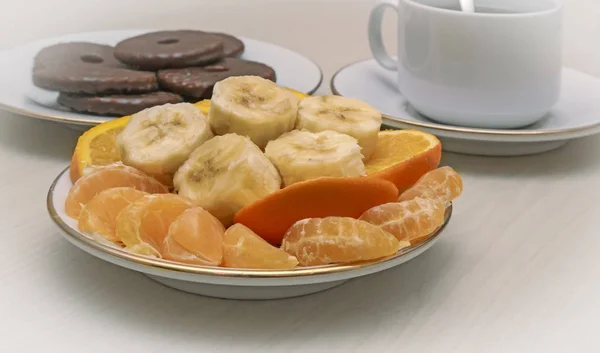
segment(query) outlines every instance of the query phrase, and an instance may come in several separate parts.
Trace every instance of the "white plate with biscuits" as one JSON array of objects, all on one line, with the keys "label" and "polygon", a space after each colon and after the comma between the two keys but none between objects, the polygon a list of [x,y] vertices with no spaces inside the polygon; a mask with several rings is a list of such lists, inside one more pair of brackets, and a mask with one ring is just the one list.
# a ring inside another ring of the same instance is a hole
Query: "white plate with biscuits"
[{"label": "white plate with biscuits", "polygon": [[[0,79],[4,82],[11,82],[11,85],[0,88],[0,109],[9,111],[26,116],[80,126],[92,126],[111,119],[119,115],[97,115],[77,112],[63,107],[57,103],[58,92],[38,88],[33,84],[32,75],[35,57],[42,49],[58,43],[77,42],[85,42],[109,45],[113,46],[126,39],[158,30],[138,29],[140,30],[115,30],[72,34],[36,41],[23,46],[4,51],[0,57]],[[317,90],[322,80],[322,73],[320,67],[308,58],[294,51],[272,44],[248,38],[235,36],[244,43],[244,50],[239,59],[258,62],[270,66],[276,74],[276,81],[278,85],[288,87],[304,93],[310,94]]]}]

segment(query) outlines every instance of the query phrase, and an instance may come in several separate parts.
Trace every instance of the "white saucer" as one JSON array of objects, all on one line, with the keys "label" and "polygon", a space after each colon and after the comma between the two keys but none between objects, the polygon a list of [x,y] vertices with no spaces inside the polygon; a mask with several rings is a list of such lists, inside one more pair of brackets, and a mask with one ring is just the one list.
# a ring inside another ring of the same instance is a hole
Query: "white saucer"
[{"label": "white saucer", "polygon": [[115,246],[91,238],[78,231],[77,221],[67,216],[64,209],[65,200],[72,185],[67,167],[56,179],[50,188],[47,199],[48,212],[56,224],[61,228],[63,236],[74,245],[92,255],[121,267],[140,272],[165,285],[176,289],[200,295],[230,299],[270,299],[294,297],[319,292],[340,285],[351,279],[379,272],[402,264],[418,256],[433,246],[450,220],[453,206],[448,207],[444,224],[426,241],[416,246],[403,249],[394,255],[368,263],[348,265],[335,265],[298,268],[286,270],[264,270],[242,269],[202,266],[184,264],[133,254]]},{"label": "white saucer", "polygon": [[[57,93],[40,89],[32,85],[31,72],[34,58],[38,51],[47,46],[61,42],[82,41],[113,45],[126,38],[152,31],[153,30],[120,30],[80,33],[41,40],[16,48],[0,52],[0,108],[26,116],[71,124],[86,125],[95,125],[113,118],[102,117],[74,112],[65,109],[56,104]],[[245,50],[241,58],[261,62],[273,67],[276,73],[278,85],[288,87],[309,94],[317,90],[322,80],[322,73],[320,67],[312,61],[300,54],[279,46],[243,37],[238,37],[245,43]]]},{"label": "white saucer", "polygon": [[373,58],[348,65],[335,72],[331,82],[331,89],[334,94],[356,98],[369,103],[384,113],[384,125],[394,128],[405,129],[418,129],[434,134],[439,137],[446,151],[471,154],[494,156],[508,156],[532,154],[544,152],[557,148],[572,140],[600,132],[600,79],[569,68],[563,70],[561,99],[550,113],[541,121],[526,128],[511,130],[483,129],[445,125],[429,120],[414,110],[397,90],[395,74],[379,66]]}]

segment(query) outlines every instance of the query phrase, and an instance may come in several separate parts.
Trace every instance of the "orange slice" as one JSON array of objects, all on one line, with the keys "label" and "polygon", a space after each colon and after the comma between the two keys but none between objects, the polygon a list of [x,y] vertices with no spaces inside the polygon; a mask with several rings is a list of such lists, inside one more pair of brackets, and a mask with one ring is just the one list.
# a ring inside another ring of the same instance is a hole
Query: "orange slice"
[{"label": "orange slice", "polygon": [[363,214],[359,219],[380,227],[383,230],[393,235],[399,240],[407,240],[413,245],[417,244],[427,239],[437,228],[443,224],[445,213],[445,204],[442,200],[417,198],[412,200],[400,202],[390,203],[374,207]]},{"label": "orange slice", "polygon": [[65,202],[65,210],[68,216],[78,219],[82,208],[99,193],[104,190],[116,187],[131,187],[138,190],[150,193],[167,193],[168,189],[158,181],[151,177],[146,175],[134,168],[118,164],[102,167],[93,173],[79,178],[70,190]]},{"label": "orange slice", "polygon": [[83,175],[86,169],[91,166],[102,166],[112,164],[120,161],[119,153],[116,147],[116,136],[125,126],[129,120],[129,115],[121,118],[115,119],[98,125],[88,130],[80,136],[73,154],[70,170],[70,176],[73,183]]},{"label": "orange slice", "polygon": [[140,254],[149,256],[162,257],[161,252],[162,252],[163,244],[169,230],[170,225],[186,210],[194,207],[193,203],[189,200],[183,197],[172,194],[158,194],[145,196],[125,207],[118,215],[116,221],[116,235],[119,241],[123,243],[129,251]]},{"label": "orange slice", "polygon": [[133,202],[148,194],[148,193],[128,187],[118,187],[101,191],[84,206],[80,213],[78,221],[78,226],[79,230],[90,234],[93,233],[97,234],[112,242],[117,242],[117,238],[115,233],[116,225],[116,218],[120,211]]},{"label": "orange slice", "polygon": [[397,201],[398,190],[391,182],[381,179],[360,177],[350,178],[340,178],[324,177],[296,183],[278,191],[241,209],[234,217],[234,222],[243,224],[255,232],[268,242],[274,245],[279,245],[285,233],[295,222],[307,218],[320,218],[332,216],[350,217],[357,218],[368,209],[381,204]]},{"label": "orange slice", "polygon": [[461,177],[455,170],[450,167],[441,167],[425,174],[410,188],[400,195],[399,201],[410,200],[419,197],[433,199],[440,199],[448,203],[458,197],[462,193],[463,185]]},{"label": "orange slice", "polygon": [[202,208],[197,207],[186,209],[170,226],[166,237],[164,240],[162,254],[164,258],[169,260],[194,264],[213,266],[217,266],[221,264],[223,257],[223,238],[225,229],[218,219],[213,216]]},{"label": "orange slice", "polygon": [[242,268],[271,269],[286,269],[298,266],[298,260],[293,256],[280,249],[269,244],[250,229],[241,224],[233,224],[225,233],[223,244],[224,255],[223,262],[223,267]]},{"label": "orange slice", "polygon": [[392,235],[384,231],[379,227],[357,219],[344,217],[328,217],[320,219],[316,218],[302,220],[296,223],[286,232],[282,245],[282,249],[296,257],[302,266],[312,266],[336,263],[345,263],[372,260],[395,254],[399,249],[410,245],[409,241],[399,241]]},{"label": "orange slice", "polygon": [[400,191],[404,191],[412,185],[424,174],[436,168],[439,164],[441,157],[441,143],[436,137],[430,134],[414,130],[388,130],[379,132],[378,136],[378,140],[375,151],[371,157],[365,164],[365,169],[368,176],[388,180],[395,184]]}]

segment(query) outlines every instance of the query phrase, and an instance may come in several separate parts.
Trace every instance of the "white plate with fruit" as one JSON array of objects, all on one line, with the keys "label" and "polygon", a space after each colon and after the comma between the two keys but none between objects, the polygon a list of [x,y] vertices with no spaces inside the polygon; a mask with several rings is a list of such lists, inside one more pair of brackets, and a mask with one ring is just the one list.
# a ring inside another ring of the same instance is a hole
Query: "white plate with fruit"
[{"label": "white plate with fruit", "polygon": [[74,152],[71,167],[57,177],[48,194],[48,210],[67,240],[89,253],[117,265],[141,272],[170,287],[207,296],[241,299],[267,299],[299,296],[331,288],[348,280],[394,267],[421,254],[435,243],[451,216],[451,202],[463,192],[460,176],[450,167],[439,167],[441,145],[434,136],[419,131],[380,131],[382,114],[363,102],[335,96],[311,97],[300,96],[261,78],[246,76],[225,79],[216,85],[211,101],[196,105],[185,103],[158,106],[92,128],[81,136]]}]

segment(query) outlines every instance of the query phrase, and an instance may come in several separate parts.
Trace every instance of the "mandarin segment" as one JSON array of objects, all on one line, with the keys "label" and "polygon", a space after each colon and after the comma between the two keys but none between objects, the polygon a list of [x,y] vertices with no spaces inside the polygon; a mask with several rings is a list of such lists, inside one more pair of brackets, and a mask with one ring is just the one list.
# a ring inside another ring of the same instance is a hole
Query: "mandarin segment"
[{"label": "mandarin segment", "polygon": [[83,207],[100,192],[107,189],[117,187],[130,187],[142,191],[150,193],[167,193],[168,189],[162,184],[150,176],[146,175],[134,168],[117,164],[99,168],[92,173],[79,178],[70,190],[65,202],[65,210],[68,216],[77,219]]},{"label": "mandarin segment", "polygon": [[164,240],[162,254],[165,259],[175,261],[193,264],[212,266],[217,266],[221,264],[223,257],[223,238],[225,229],[218,219],[202,208],[196,207],[185,210],[169,227],[167,236]]},{"label": "mandarin segment", "polygon": [[422,176],[412,187],[401,194],[398,201],[410,200],[418,197],[432,199],[440,199],[447,203],[451,202],[461,194],[463,189],[463,183],[461,177],[453,168],[445,166],[434,170]]},{"label": "mandarin segment", "polygon": [[359,219],[379,227],[383,230],[393,235],[399,240],[407,240],[413,245],[417,244],[425,240],[440,226],[444,223],[445,215],[445,203],[437,199],[429,199],[417,198],[412,200],[385,204],[373,208],[365,212]]},{"label": "mandarin segment", "polygon": [[140,254],[149,256],[162,257],[161,253],[164,241],[168,233],[170,225],[186,210],[194,207],[193,203],[189,200],[183,197],[172,194],[157,194],[144,196],[126,207],[118,214],[116,222],[116,235],[119,241],[123,243],[129,251]]},{"label": "mandarin segment", "polygon": [[377,144],[374,152],[372,156],[365,164],[365,169],[368,176],[388,180],[395,184],[400,191],[404,191],[412,185],[424,174],[434,169],[439,165],[441,157],[441,143],[436,137],[430,134],[414,130],[389,130],[379,132]]},{"label": "mandarin segment", "polygon": [[94,233],[99,235],[112,242],[117,242],[116,231],[116,219],[121,210],[133,202],[148,194],[130,187],[118,187],[104,190],[99,193],[89,202],[84,206],[80,213],[78,221],[78,227],[80,231],[88,233]]},{"label": "mandarin segment", "polygon": [[299,182],[280,190],[241,209],[234,217],[234,221],[245,225],[273,245],[279,245],[286,231],[297,221],[308,218],[322,218],[332,216],[357,218],[367,210],[375,206],[397,200],[398,190],[392,183],[381,179],[359,177],[355,178],[332,178],[328,177]]},{"label": "mandarin segment", "polygon": [[241,224],[235,224],[229,227],[225,233],[223,243],[223,266],[233,268],[275,269],[287,269],[296,267],[299,261],[293,256],[280,249],[269,244],[250,229]]},{"label": "mandarin segment", "polygon": [[328,217],[307,219],[296,222],[285,234],[282,245],[282,249],[296,257],[302,266],[313,266],[337,263],[345,263],[372,260],[395,254],[400,249],[410,245],[408,241],[399,241],[394,236],[367,222],[347,217]]}]

